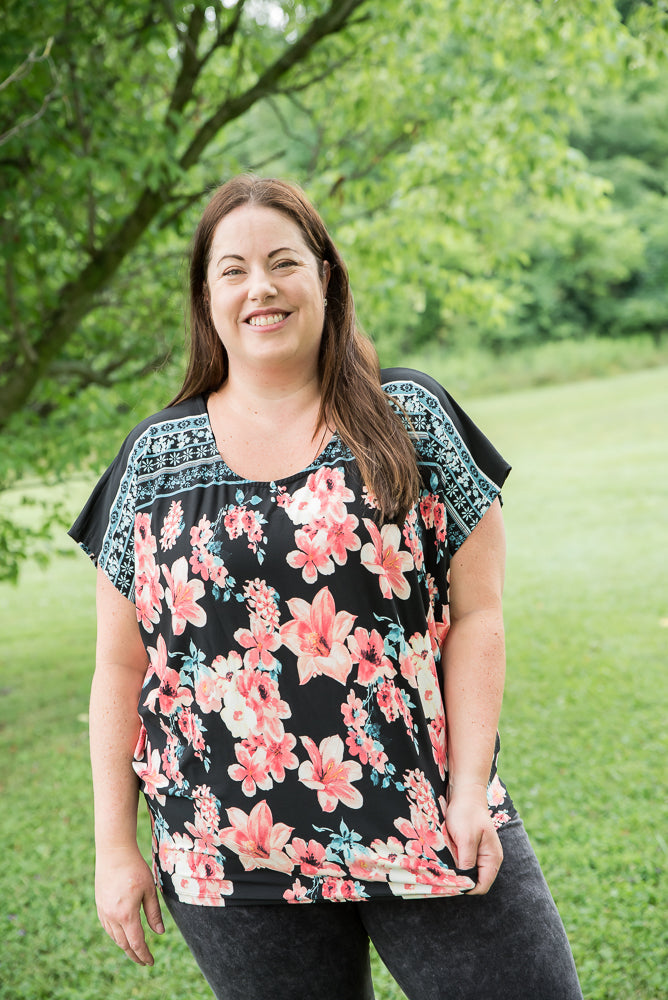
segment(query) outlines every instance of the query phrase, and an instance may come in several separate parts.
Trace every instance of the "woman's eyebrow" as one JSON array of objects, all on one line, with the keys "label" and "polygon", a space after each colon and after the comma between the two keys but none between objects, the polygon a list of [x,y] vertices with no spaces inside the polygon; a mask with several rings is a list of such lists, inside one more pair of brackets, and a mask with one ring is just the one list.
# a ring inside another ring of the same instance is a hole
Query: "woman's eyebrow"
[{"label": "woman's eyebrow", "polygon": [[[229,253],[230,254],[223,254],[217,261],[217,267],[223,260],[230,259],[236,260],[244,263],[245,259],[242,255]],[[270,251],[267,257],[271,259],[278,254],[286,251],[292,253],[297,253],[297,251],[289,247],[285,246],[286,247],[280,247],[274,250]]]}]

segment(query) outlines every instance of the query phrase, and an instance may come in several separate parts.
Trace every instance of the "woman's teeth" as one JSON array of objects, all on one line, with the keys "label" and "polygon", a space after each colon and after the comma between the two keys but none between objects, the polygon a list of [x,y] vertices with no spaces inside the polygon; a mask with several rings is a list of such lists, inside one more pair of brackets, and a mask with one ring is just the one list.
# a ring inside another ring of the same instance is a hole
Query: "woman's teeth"
[{"label": "woman's teeth", "polygon": [[248,323],[253,326],[266,326],[278,323],[285,319],[288,314],[286,313],[275,313],[277,314],[251,316],[248,320]]}]

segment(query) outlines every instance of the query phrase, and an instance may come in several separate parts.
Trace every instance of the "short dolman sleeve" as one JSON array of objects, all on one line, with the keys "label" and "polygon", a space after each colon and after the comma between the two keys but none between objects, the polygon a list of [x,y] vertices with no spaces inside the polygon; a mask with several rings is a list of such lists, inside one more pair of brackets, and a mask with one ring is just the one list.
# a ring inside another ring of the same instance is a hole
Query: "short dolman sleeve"
[{"label": "short dolman sleeve", "polygon": [[167,408],[141,422],[129,433],[112,463],[104,472],[68,533],[83,549],[104,573],[119,592],[131,601],[135,600],[135,531],[139,530],[136,519],[138,502],[144,502],[161,467],[169,461],[168,447],[165,442],[180,434],[189,436],[186,445],[199,448],[198,438],[206,435],[207,420],[203,401],[198,397]]},{"label": "short dolman sleeve", "polygon": [[443,502],[447,516],[447,545],[450,556],[454,554],[500,493],[512,467],[447,391],[432,377],[424,373],[404,368],[390,368],[382,371],[383,387],[403,415],[414,441],[424,485],[432,495],[437,495]]}]

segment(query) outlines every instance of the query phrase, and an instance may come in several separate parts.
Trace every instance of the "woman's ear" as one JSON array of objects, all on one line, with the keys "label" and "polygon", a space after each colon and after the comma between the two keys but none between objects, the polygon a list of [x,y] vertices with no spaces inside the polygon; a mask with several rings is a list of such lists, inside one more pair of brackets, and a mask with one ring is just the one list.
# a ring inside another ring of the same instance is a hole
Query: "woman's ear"
[{"label": "woman's ear", "polygon": [[331,273],[331,268],[329,262],[324,259],[322,267],[322,281],[323,295],[326,295]]}]

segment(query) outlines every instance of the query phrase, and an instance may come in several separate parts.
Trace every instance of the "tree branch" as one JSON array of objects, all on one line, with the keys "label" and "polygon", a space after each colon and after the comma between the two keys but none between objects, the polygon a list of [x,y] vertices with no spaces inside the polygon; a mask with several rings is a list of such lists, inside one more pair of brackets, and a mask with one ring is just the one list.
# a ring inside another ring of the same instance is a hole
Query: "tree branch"
[{"label": "tree branch", "polygon": [[16,70],[12,73],[4,80],[0,82],[0,92],[12,84],[12,83],[24,78],[30,71],[35,64],[49,59],[54,38],[50,37],[46,43],[42,55],[38,56],[35,55],[35,48],[31,51],[23,62],[18,66]]},{"label": "tree branch", "polygon": [[[0,428],[5,425],[10,416],[25,404],[37,383],[47,372],[84,317],[93,309],[100,290],[107,285],[161,210],[177,182],[173,174],[165,177],[157,188],[144,187],[134,207],[109,236],[75,278],[65,284],[55,295],[56,304],[42,319],[40,337],[34,345],[39,361],[15,368],[14,364],[1,366],[2,390],[0,394]],[[238,118],[258,101],[267,96],[286,74],[309,56],[311,52],[323,39],[344,29],[354,12],[369,0],[332,0],[327,10],[313,20],[302,36],[285,50],[262,74],[254,85],[240,95],[224,100],[197,132],[178,162],[181,170],[186,171],[196,164],[205,149],[225,125]]]},{"label": "tree branch", "polygon": [[317,44],[324,38],[339,32],[345,27],[353,12],[369,0],[331,0],[329,9],[314,20],[304,34],[267,68],[254,85],[244,93],[225,100],[201,127],[180,159],[180,165],[185,171],[195,164],[202,152],[222,127],[239,117],[258,101],[274,92],[276,84],[292,69],[306,58]]}]

